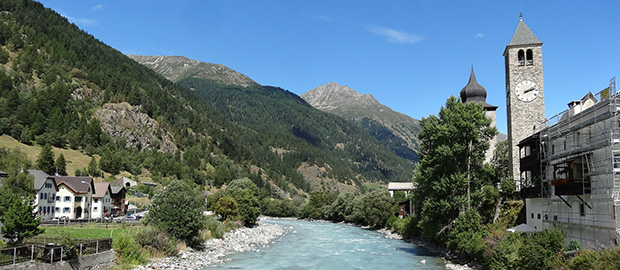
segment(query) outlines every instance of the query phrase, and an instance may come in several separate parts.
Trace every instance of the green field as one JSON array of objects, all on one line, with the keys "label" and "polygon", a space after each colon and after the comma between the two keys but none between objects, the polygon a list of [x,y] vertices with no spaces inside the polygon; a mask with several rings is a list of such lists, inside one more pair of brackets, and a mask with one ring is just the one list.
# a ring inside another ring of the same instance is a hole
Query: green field
[{"label": "green field", "polygon": [[68,235],[70,238],[79,239],[94,239],[111,238],[116,239],[121,233],[126,232],[130,234],[135,234],[140,231],[147,230],[151,230],[151,226],[145,226],[141,224],[132,224],[131,226],[127,225],[124,226],[120,224],[109,224],[107,229],[104,224],[85,224],[81,225],[57,226],[40,226],[46,231],[37,237],[45,237],[60,238]]}]

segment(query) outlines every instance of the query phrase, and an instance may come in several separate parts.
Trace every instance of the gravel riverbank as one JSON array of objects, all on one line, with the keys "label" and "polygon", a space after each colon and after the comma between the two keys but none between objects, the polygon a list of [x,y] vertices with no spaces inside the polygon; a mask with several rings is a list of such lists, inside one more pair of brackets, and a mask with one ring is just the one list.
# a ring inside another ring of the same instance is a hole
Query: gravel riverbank
[{"label": "gravel riverbank", "polygon": [[200,251],[191,251],[181,252],[177,257],[168,257],[151,261],[145,265],[134,268],[134,270],[159,269],[201,269],[205,267],[223,263],[226,261],[225,256],[236,253],[252,251],[258,252],[261,248],[268,248],[270,244],[273,244],[275,239],[284,235],[293,230],[292,227],[288,227],[276,224],[258,222],[257,226],[250,228],[242,228],[226,233],[223,239],[212,239],[204,243],[204,249]]}]

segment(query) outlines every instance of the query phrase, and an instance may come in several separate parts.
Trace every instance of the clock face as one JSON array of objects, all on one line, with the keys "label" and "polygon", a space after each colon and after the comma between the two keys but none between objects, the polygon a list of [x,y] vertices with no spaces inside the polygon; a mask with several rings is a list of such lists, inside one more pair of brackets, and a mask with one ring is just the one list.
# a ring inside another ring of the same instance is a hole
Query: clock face
[{"label": "clock face", "polygon": [[533,100],[536,99],[539,93],[539,89],[536,83],[532,81],[528,80],[524,80],[517,84],[515,88],[515,93],[517,98],[522,101],[528,102]]}]

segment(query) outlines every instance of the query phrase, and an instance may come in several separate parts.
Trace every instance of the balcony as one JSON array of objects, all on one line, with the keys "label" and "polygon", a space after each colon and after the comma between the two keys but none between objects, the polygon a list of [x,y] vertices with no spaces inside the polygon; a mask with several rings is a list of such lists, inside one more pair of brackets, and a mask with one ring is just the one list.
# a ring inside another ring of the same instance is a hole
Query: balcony
[{"label": "balcony", "polygon": [[[523,198],[541,198],[545,197],[543,193],[543,187],[542,189],[540,183],[537,183],[529,186],[522,186],[519,192],[520,196]],[[548,183],[543,183],[543,186],[546,191],[548,188]]]},{"label": "balcony", "polygon": [[555,180],[551,183],[555,188],[555,195],[582,195],[591,193],[591,182],[589,179],[573,180],[559,179]]}]

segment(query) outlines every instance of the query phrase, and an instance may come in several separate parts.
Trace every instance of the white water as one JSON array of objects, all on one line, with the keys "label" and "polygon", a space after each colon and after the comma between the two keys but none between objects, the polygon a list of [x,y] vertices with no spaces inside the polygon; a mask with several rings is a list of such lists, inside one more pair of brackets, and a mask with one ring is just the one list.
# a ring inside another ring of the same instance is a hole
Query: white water
[{"label": "white water", "polygon": [[287,226],[292,226],[294,231],[272,242],[270,246],[257,252],[249,252],[236,254],[228,256],[229,261],[224,264],[214,267],[222,269],[255,269],[259,270],[278,269],[334,269],[338,270],[353,269],[446,269],[444,260],[427,252],[423,249],[402,240],[387,239],[381,234],[373,231],[347,225],[322,222],[313,222],[294,220],[262,220],[262,222],[272,222]]}]

